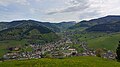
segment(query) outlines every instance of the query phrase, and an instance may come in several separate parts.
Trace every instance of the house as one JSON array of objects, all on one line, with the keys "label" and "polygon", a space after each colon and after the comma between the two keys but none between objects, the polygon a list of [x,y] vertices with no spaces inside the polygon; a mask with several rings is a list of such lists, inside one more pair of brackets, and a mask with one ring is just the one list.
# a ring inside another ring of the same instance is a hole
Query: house
[{"label": "house", "polygon": [[76,49],[72,48],[67,49],[70,51],[76,51]]}]

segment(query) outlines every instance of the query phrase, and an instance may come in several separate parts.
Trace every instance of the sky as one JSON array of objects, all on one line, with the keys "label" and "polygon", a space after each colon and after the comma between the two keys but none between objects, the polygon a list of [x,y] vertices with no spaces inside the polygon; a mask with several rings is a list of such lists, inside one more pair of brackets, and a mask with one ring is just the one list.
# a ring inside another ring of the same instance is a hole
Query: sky
[{"label": "sky", "polygon": [[74,21],[89,20],[95,18],[101,17],[109,15],[120,15],[120,6],[119,8],[120,4],[119,5],[120,1],[120,0],[0,0],[0,21],[5,21],[22,20],[30,20],[28,19],[35,20],[49,22],[55,22],[70,21]]}]

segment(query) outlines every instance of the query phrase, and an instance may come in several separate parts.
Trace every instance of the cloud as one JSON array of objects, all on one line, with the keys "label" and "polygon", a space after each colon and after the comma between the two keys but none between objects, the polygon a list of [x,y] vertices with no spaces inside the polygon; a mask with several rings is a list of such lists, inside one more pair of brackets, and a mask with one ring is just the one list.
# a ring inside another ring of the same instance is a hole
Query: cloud
[{"label": "cloud", "polygon": [[92,19],[96,17],[100,16],[101,13],[97,10],[90,10],[88,11],[87,9],[86,11],[79,13],[79,19],[84,19],[85,20]]},{"label": "cloud", "polygon": [[16,4],[25,5],[29,5],[30,3],[26,0],[0,0],[0,5],[3,6],[7,6],[11,4]]},{"label": "cloud", "polygon": [[88,4],[89,0],[71,0],[67,3],[70,3],[70,5],[84,5]]},{"label": "cloud", "polygon": [[65,8],[58,10],[60,9],[53,11],[49,12],[46,14],[50,15],[58,13],[74,12],[81,11],[82,11],[88,8],[89,8],[90,4],[89,5],[89,0],[71,0],[68,2],[69,6]]},{"label": "cloud", "polygon": [[10,14],[12,13],[8,13],[6,14],[0,14],[1,16],[0,17],[1,21],[8,21],[19,20],[23,20],[27,18],[27,17],[24,16],[23,13],[18,13]]},{"label": "cloud", "polygon": [[79,21],[85,19],[89,19],[93,18],[91,19],[96,18],[108,15],[120,15],[120,6],[119,8],[120,4],[119,5],[120,1],[120,0],[0,0],[0,21],[3,20],[8,20],[6,19],[10,20],[19,19],[23,18],[22,19],[26,18],[29,19],[29,18],[36,19],[43,21],[65,21],[74,20]]}]

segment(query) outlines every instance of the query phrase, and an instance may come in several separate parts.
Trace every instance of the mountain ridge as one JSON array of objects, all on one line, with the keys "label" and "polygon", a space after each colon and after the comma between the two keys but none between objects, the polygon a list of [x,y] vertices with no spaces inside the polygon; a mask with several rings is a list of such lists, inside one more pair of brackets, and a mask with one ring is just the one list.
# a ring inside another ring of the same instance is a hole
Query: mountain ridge
[{"label": "mountain ridge", "polygon": [[63,22],[57,23],[43,22],[32,20],[15,20],[17,21],[5,22],[0,22],[0,30],[6,29],[19,26],[23,24],[29,24],[39,26],[43,26],[48,28],[54,31],[55,32],[59,32],[63,30],[61,29],[66,29],[71,26],[75,24],[75,21]]},{"label": "mountain ridge", "polygon": [[85,28],[86,29],[95,25],[104,24],[111,23],[115,22],[120,21],[120,15],[110,15],[103,17],[95,19],[94,19],[87,21],[86,20],[82,21],[71,27],[68,28],[71,29],[76,29],[79,28],[77,29],[81,28]]}]

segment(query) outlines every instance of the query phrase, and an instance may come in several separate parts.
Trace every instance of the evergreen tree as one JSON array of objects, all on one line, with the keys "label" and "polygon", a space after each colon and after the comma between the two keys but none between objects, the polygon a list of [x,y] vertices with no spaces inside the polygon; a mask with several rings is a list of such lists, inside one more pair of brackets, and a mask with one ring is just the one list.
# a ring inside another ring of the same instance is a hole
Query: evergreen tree
[{"label": "evergreen tree", "polygon": [[118,46],[116,50],[117,57],[116,58],[119,63],[120,61],[120,40]]}]

